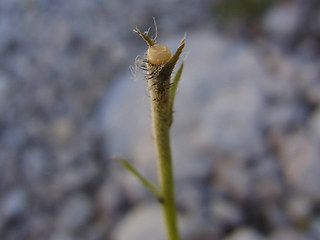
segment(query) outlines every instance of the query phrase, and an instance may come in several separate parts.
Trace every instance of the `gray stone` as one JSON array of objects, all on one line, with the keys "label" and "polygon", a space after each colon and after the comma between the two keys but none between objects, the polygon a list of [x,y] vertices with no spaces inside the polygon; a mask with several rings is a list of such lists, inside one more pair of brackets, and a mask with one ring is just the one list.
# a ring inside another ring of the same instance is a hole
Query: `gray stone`
[{"label": "gray stone", "polygon": [[7,221],[17,217],[21,217],[24,214],[26,214],[28,205],[28,199],[26,191],[23,189],[14,189],[6,194],[1,200],[0,209],[0,216],[4,219],[2,220]]},{"label": "gray stone", "polygon": [[310,199],[306,196],[302,195],[295,195],[291,197],[290,196],[286,204],[287,215],[289,216],[292,222],[299,223],[307,221],[311,216],[312,210],[312,203]]},{"label": "gray stone", "polygon": [[268,108],[266,110],[263,114],[264,117],[263,122],[264,122],[266,126],[270,127],[272,129],[284,129],[294,121],[298,122],[299,118],[301,119],[301,112],[299,112],[299,110],[296,105],[292,104],[292,102],[284,102],[282,103],[276,104],[275,106],[271,106]]},{"label": "gray stone", "polygon": [[244,215],[239,206],[237,206],[231,202],[223,199],[214,199],[211,206],[210,211],[212,216],[220,226],[230,225],[235,226],[240,225],[242,221],[243,223],[244,217]]},{"label": "gray stone", "polygon": [[251,196],[252,192],[253,184],[252,177],[247,170],[241,161],[237,161],[226,159],[222,159],[217,165],[215,169],[216,179],[215,184],[224,189],[229,193],[235,198],[239,200],[244,199]]},{"label": "gray stone", "polygon": [[31,229],[33,230],[28,233],[30,239],[41,239],[46,238],[50,239],[48,235],[50,235],[47,233],[51,232],[51,229],[53,221],[52,217],[43,213],[42,211],[40,212],[37,208],[36,212],[38,213],[33,213],[28,216],[28,220],[26,221],[25,225],[28,230]]},{"label": "gray stone", "polygon": [[271,11],[269,11],[266,15],[263,23],[264,27],[274,38],[282,40],[287,40],[293,37],[299,30],[301,26],[301,13],[302,15],[301,7],[293,2],[285,2],[281,4],[277,4]]},{"label": "gray stone", "polygon": [[37,181],[42,181],[50,174],[50,170],[49,157],[47,152],[39,147],[35,147],[33,148],[29,148],[23,153],[21,161],[22,169],[23,174],[26,180],[31,182],[37,185]]},{"label": "gray stone", "polygon": [[279,199],[284,195],[284,188],[282,180],[277,176],[272,176],[268,178],[264,178],[257,180],[254,185],[253,193],[258,199],[272,201]]},{"label": "gray stone", "polygon": [[298,191],[311,197],[319,199],[320,197],[320,190],[318,184],[320,181],[320,160],[319,149],[316,141],[314,141],[314,137],[309,134],[303,132],[299,132],[288,136],[282,139],[279,144],[280,162],[288,182]]},{"label": "gray stone", "polygon": [[213,223],[198,217],[190,216],[186,216],[179,218],[179,223],[181,234],[181,239],[184,240],[218,240],[219,232],[219,230]]},{"label": "gray stone", "polygon": [[77,166],[72,168],[71,167],[67,168],[55,175],[54,181],[51,185],[51,190],[55,192],[56,197],[59,197],[71,191],[75,191],[90,185],[95,181],[98,176],[99,172],[98,168],[95,164],[93,160],[88,159],[83,163]]},{"label": "gray stone", "polygon": [[305,234],[299,233],[298,231],[288,228],[290,229],[283,229],[277,230],[273,233],[271,235],[269,238],[271,240],[312,240],[312,238],[310,238]]},{"label": "gray stone", "polygon": [[183,209],[183,211],[193,215],[200,215],[201,213],[201,209],[200,207],[202,203],[203,197],[203,189],[202,189],[200,184],[190,184],[190,182],[186,183],[180,183],[176,184],[175,190],[176,194],[176,198],[177,206],[179,206],[179,208]]},{"label": "gray stone", "polygon": [[278,162],[278,160],[273,157],[263,157],[259,161],[252,170],[251,173],[254,184],[252,191],[253,196],[258,199],[270,202],[276,201],[277,200],[284,196],[285,192],[285,186],[281,177],[278,173],[281,171]]},{"label": "gray stone", "polygon": [[284,228],[288,226],[288,217],[282,206],[278,204],[273,202],[269,203],[268,202],[264,203],[264,202],[261,204],[257,206],[261,207],[263,218],[267,220],[265,221],[269,224],[270,228]]},{"label": "gray stone", "polygon": [[49,239],[50,240],[74,240],[77,239],[73,237],[69,234],[63,233],[53,233]]},{"label": "gray stone", "polygon": [[9,85],[9,79],[2,73],[0,73],[0,100],[4,101],[6,94],[7,96]]},{"label": "gray stone", "polygon": [[318,217],[317,217],[313,219],[311,225],[311,232],[314,237],[314,239],[316,239],[320,238],[320,218]]},{"label": "gray stone", "polygon": [[309,128],[311,133],[316,138],[317,142],[320,142],[320,108],[318,108],[311,117],[310,120],[309,124]]},{"label": "gray stone", "polygon": [[49,129],[52,140],[58,142],[56,143],[64,144],[69,141],[70,141],[71,137],[73,134],[74,128],[74,124],[72,123],[72,119],[65,117],[66,118],[62,117],[60,118],[55,119],[55,121],[50,125]]},{"label": "gray stone", "polygon": [[118,181],[112,182],[108,180],[102,184],[97,194],[96,195],[96,204],[100,211],[101,212],[105,214],[107,216],[112,216],[119,213],[117,211],[123,202],[124,198],[124,193],[123,189],[120,188],[120,184]]},{"label": "gray stone", "polygon": [[65,232],[71,232],[77,230],[86,225],[89,221],[93,214],[93,207],[92,203],[90,199],[84,195],[79,194],[70,197],[65,201],[59,210],[57,217],[57,221],[56,223],[59,230]]}]

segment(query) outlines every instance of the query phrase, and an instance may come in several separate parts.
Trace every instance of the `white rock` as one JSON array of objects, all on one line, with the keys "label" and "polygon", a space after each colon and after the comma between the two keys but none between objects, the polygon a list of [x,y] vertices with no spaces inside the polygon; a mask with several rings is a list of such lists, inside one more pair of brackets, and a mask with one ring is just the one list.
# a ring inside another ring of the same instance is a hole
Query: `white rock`
[{"label": "white rock", "polygon": [[294,35],[298,31],[301,24],[301,11],[300,7],[292,2],[286,2],[277,5],[270,11],[269,11],[265,17],[263,24],[266,30],[272,35],[276,38],[284,39],[288,39]]},{"label": "white rock", "polygon": [[[128,240],[126,239],[135,240],[147,239],[158,240],[166,240],[166,232],[163,221],[162,212],[159,205],[149,205],[145,204],[137,207],[127,214],[118,224],[113,231],[112,235],[112,239],[117,240]],[[210,239],[214,239],[216,235],[216,229],[212,226],[210,226],[206,223],[198,219],[191,217],[183,216],[179,216],[179,227],[182,240]]]},{"label": "white rock", "polygon": [[113,239],[118,240],[125,240],[129,239],[134,240],[147,239],[160,240],[164,240],[166,238],[164,225],[162,221],[162,213],[160,208],[156,206],[145,206],[143,205],[139,207],[136,207],[133,211],[129,212],[127,216],[120,222],[113,232]]},{"label": "white rock", "polygon": [[236,225],[240,224],[243,220],[244,216],[239,207],[236,206],[232,203],[228,201],[221,199],[217,200],[214,200],[211,207],[211,213],[214,219],[223,226],[226,225]]},{"label": "white rock", "polygon": [[258,233],[254,230],[247,228],[241,228],[237,230],[229,236],[223,239],[226,240],[261,240],[265,239]]},{"label": "white rock", "polygon": [[309,199],[305,196],[301,195],[297,195],[290,198],[289,198],[287,203],[286,206],[287,213],[290,218],[291,218],[292,222],[294,222],[298,223],[302,221],[305,221],[310,217],[312,209],[312,205],[310,199]]}]

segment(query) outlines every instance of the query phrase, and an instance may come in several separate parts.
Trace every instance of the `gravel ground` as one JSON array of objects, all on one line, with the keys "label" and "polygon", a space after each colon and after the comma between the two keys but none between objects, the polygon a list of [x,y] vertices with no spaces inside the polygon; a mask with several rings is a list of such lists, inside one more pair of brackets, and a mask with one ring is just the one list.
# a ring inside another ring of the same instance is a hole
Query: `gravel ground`
[{"label": "gravel ground", "polygon": [[152,15],[157,18],[160,39],[174,49],[185,32],[188,32],[187,45],[191,53],[186,60],[186,68],[178,94],[175,125],[173,131],[175,158],[177,182],[177,198],[183,239],[273,240],[300,239],[320,240],[319,188],[320,103],[319,40],[320,32],[319,3],[315,1],[280,1],[261,18],[258,33],[243,37],[249,24],[229,28],[223,33],[217,31],[212,9],[213,1],[196,1],[168,0],[155,3],[146,0],[130,1],[93,1],[1,0],[0,5],[0,240],[42,240],[163,239],[159,210],[153,198],[120,166],[110,160],[114,154],[126,157],[151,179],[155,179],[154,156],[149,129],[148,100],[145,81],[131,81],[129,67],[137,54],[142,54],[146,45],[131,31],[136,26],[146,29],[152,22]]}]

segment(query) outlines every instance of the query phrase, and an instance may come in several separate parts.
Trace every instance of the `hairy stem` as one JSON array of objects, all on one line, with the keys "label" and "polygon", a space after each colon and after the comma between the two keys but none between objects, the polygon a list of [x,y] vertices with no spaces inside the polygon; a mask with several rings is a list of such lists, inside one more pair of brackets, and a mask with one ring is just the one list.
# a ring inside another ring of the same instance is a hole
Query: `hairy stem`
[{"label": "hairy stem", "polygon": [[175,203],[173,171],[171,154],[170,139],[170,111],[169,96],[170,78],[154,78],[149,80],[149,88],[151,101],[152,119],[153,134],[155,142],[157,154],[158,175],[159,179],[161,195],[163,197],[163,201],[161,202],[167,230],[167,240],[180,240],[177,225],[177,220]]},{"label": "hairy stem", "polygon": [[[183,63],[172,83],[174,88],[170,92],[170,78],[173,70],[180,56],[185,45],[185,38],[183,38],[176,51],[166,64],[162,66],[157,76],[154,76],[155,72],[154,66],[147,64],[148,76],[153,76],[148,78],[149,89],[151,100],[152,120],[153,134],[155,142],[157,155],[158,174],[160,186],[160,202],[162,205],[167,231],[167,240],[180,240],[178,229],[174,192],[174,184],[172,163],[170,141],[170,129],[173,119],[173,104],[175,92],[183,69]],[[147,43],[149,47],[154,45],[154,40],[149,37],[147,33],[142,33],[137,27],[134,31],[140,35]]]}]

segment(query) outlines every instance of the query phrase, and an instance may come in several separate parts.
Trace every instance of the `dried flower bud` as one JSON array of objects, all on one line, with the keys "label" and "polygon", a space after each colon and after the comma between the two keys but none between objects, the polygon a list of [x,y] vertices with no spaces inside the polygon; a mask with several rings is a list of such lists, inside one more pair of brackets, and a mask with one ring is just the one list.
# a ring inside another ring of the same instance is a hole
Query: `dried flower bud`
[{"label": "dried flower bud", "polygon": [[167,63],[171,57],[171,53],[167,46],[156,44],[157,45],[150,46],[147,51],[147,58],[148,62],[154,65],[162,65]]}]

